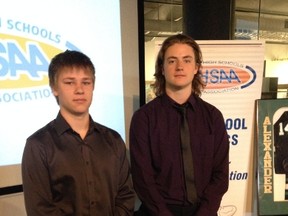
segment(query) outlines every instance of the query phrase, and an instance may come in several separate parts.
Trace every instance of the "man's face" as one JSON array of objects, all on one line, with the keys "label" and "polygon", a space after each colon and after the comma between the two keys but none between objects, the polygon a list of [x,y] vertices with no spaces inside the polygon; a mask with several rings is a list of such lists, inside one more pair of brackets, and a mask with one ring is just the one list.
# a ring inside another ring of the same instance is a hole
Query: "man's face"
[{"label": "man's face", "polygon": [[195,57],[192,47],[186,44],[177,43],[171,46],[167,49],[164,57],[163,74],[165,78],[166,82],[166,89],[173,90],[186,89],[191,91],[191,84],[193,80],[195,74],[197,73],[198,67],[196,64]]},{"label": "man's face", "polygon": [[89,112],[89,108],[92,102],[93,93],[94,87],[94,83],[92,75],[89,72],[82,68],[70,67],[66,67],[60,71],[57,78],[57,82],[52,89],[54,96],[58,97],[60,109],[62,114],[77,115],[87,114]]}]

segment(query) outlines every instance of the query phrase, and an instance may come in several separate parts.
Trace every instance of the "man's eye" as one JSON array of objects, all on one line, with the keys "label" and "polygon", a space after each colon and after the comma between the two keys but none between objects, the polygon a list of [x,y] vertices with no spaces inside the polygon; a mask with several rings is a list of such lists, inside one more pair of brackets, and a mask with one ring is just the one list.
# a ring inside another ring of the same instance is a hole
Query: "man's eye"
[{"label": "man's eye", "polygon": [[92,83],[89,81],[87,81],[82,83],[85,85],[90,85]]},{"label": "man's eye", "polygon": [[71,81],[65,81],[64,84],[68,85],[72,85],[74,83]]}]

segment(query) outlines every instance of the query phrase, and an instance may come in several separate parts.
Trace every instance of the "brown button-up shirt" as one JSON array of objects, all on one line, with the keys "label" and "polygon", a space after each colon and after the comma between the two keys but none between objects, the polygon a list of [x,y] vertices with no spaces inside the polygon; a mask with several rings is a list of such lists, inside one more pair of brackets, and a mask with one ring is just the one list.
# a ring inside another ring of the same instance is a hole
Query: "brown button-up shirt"
[{"label": "brown button-up shirt", "polygon": [[132,186],[129,170],[130,169],[128,160],[126,156],[126,147],[120,135],[115,131],[95,122],[90,117],[90,125],[89,130],[84,140],[75,132],[71,128],[59,112],[57,118],[35,133],[28,138],[26,144],[23,155],[22,163],[23,186],[26,209],[28,216],[56,216],[60,215],[65,216],[71,215],[76,216],[121,216],[133,215],[134,203],[134,192]]}]

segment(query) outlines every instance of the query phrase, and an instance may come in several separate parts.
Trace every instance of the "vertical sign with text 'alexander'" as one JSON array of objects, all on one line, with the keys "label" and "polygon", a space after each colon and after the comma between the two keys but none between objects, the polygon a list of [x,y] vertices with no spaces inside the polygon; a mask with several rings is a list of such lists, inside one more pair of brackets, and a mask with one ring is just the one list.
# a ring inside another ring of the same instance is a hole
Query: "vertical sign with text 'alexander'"
[{"label": "vertical sign with text 'alexander'", "polygon": [[257,100],[257,145],[258,177],[258,203],[259,215],[288,215],[288,99],[271,99],[267,100]]}]

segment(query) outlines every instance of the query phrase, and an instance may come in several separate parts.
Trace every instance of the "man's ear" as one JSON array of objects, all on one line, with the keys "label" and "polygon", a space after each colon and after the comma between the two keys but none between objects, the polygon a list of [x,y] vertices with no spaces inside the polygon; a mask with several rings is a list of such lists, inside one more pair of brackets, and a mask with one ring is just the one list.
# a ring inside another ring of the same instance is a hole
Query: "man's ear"
[{"label": "man's ear", "polygon": [[194,72],[194,75],[196,75],[199,69],[199,65],[197,64],[196,64]]},{"label": "man's ear", "polygon": [[56,86],[52,87],[51,86],[51,90],[53,94],[55,97],[58,96],[58,92],[56,88],[54,87]]}]

